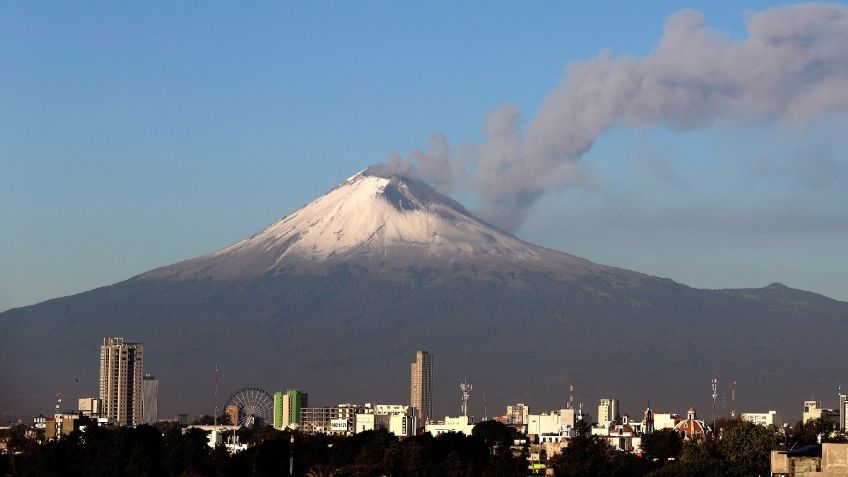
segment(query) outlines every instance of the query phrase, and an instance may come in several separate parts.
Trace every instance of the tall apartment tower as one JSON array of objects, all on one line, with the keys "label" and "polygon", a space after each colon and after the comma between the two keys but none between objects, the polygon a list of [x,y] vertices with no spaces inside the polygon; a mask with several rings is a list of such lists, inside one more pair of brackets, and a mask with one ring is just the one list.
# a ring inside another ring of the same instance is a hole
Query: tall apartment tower
[{"label": "tall apartment tower", "polygon": [[159,380],[149,374],[143,374],[143,392],[142,423],[152,425],[158,421],[158,390]]},{"label": "tall apartment tower", "polygon": [[101,416],[112,419],[119,425],[127,425],[134,426],[140,424],[143,419],[143,387],[142,383],[143,373],[143,346],[138,343],[127,343],[120,337],[104,338],[100,353],[100,371],[99,392],[101,404]]},{"label": "tall apartment tower", "polygon": [[411,383],[410,404],[415,410],[415,415],[419,420],[420,426],[431,420],[432,414],[432,356],[426,351],[419,350],[416,354],[416,361],[411,364]]},{"label": "tall apartment tower", "polygon": [[611,422],[619,420],[619,400],[606,398],[599,401],[597,421],[599,425],[606,427]]},{"label": "tall apartment tower", "polygon": [[275,392],[273,403],[274,414],[273,418],[274,420],[273,427],[277,429],[293,429],[298,427],[300,421],[302,408],[308,407],[308,394],[295,389],[289,389],[284,392]]}]

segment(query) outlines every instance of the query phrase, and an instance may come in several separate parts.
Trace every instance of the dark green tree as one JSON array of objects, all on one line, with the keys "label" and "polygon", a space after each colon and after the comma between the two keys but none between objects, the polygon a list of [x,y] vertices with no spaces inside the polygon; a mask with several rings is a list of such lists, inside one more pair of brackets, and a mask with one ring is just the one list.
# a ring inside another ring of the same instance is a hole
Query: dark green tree
[{"label": "dark green tree", "polygon": [[739,420],[729,422],[722,430],[717,446],[720,456],[730,465],[734,467],[744,474],[755,475],[761,475],[768,474],[770,465],[770,452],[777,447],[779,440],[777,430],[773,426],[767,427]]},{"label": "dark green tree", "polygon": [[641,442],[641,447],[645,458],[651,461],[661,462],[665,462],[678,456],[682,450],[683,442],[680,434],[672,430],[660,430],[643,436]]}]

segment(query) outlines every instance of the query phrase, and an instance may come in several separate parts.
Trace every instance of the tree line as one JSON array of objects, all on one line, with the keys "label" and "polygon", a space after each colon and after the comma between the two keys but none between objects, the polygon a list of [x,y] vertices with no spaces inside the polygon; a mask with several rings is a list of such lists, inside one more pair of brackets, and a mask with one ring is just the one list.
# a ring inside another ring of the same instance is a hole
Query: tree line
[{"label": "tree line", "polygon": [[[369,431],[350,436],[309,435],[270,428],[238,430],[239,440],[250,445],[246,450],[230,456],[223,446],[209,447],[207,433],[197,428],[183,429],[174,422],[153,427],[144,425],[133,428],[109,428],[89,427],[83,431],[75,431],[59,440],[41,444],[25,438],[20,428],[10,430],[5,437],[11,452],[0,456],[0,476],[243,476],[272,476],[289,475],[289,458],[293,461],[293,475],[304,477],[370,477],[374,476],[445,477],[509,477],[528,476],[528,445],[516,446],[510,430],[500,422],[489,421],[476,425],[471,436],[453,433],[433,437],[428,434],[400,440],[386,431]],[[694,477],[768,475],[770,451],[814,443],[822,438],[826,441],[846,442],[844,435],[834,433],[829,424],[817,419],[788,429],[759,426],[738,420],[725,420],[718,423],[719,435],[696,440],[685,440],[674,431],[658,431],[642,437],[642,456],[619,451],[611,447],[604,438],[591,435],[589,425],[579,422],[576,435],[560,453],[550,458],[547,463],[558,477],[618,476],[659,477],[671,476]]]}]

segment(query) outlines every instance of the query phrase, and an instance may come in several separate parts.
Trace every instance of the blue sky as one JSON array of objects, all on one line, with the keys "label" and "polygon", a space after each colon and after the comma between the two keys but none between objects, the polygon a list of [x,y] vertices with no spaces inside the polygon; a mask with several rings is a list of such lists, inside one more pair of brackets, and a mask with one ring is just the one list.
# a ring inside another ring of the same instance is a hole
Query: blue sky
[{"label": "blue sky", "polygon": [[[686,7],[703,12],[710,27],[744,39],[746,14],[777,4],[770,2],[711,2],[676,4],[669,2],[594,2],[577,5],[560,2],[467,3],[453,2],[270,2],[246,6],[220,2],[3,2],[0,11],[0,310],[110,284],[158,266],[205,253],[242,239],[317,196],[363,167],[426,145],[428,133],[442,132],[455,144],[480,141],[482,117],[505,103],[513,103],[528,120],[558,83],[565,65],[597,56],[601,50],[638,58],[648,55],[662,36],[664,18]],[[598,177],[595,187],[554,190],[537,203],[517,234],[524,239],[601,262],[667,277],[698,287],[760,287],[776,281],[848,301],[848,213],[846,115],[834,114],[798,127],[766,123],[717,123],[694,130],[618,127],[603,134],[582,160]]]}]

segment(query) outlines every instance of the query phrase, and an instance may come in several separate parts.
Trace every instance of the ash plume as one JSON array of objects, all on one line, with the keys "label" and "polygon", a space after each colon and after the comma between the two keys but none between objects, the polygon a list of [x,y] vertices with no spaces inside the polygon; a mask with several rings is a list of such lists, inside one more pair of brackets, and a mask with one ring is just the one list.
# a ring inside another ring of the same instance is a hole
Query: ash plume
[{"label": "ash plume", "polygon": [[828,113],[848,111],[848,7],[829,4],[800,4],[765,10],[749,15],[746,22],[747,37],[740,40],[709,27],[700,12],[684,10],[666,19],[663,35],[652,52],[643,58],[617,57],[605,50],[595,58],[566,65],[560,85],[546,98],[535,117],[524,126],[518,109],[508,104],[488,114],[482,123],[486,141],[452,151],[444,135],[432,135],[427,151],[415,151],[408,160],[395,155],[386,167],[424,179],[446,193],[461,185],[475,194],[477,212],[486,220],[512,232],[522,225],[531,206],[552,188],[593,185],[590,169],[580,163],[580,159],[606,130],[619,126],[646,128],[664,125],[680,131],[706,127],[716,121],[767,121],[803,123]]}]

